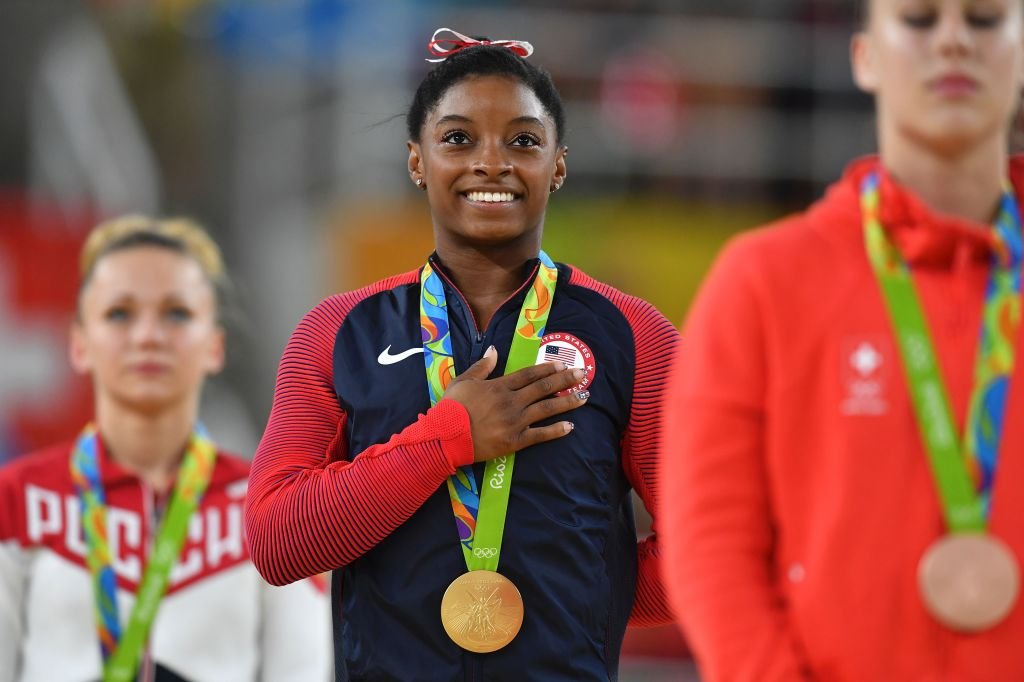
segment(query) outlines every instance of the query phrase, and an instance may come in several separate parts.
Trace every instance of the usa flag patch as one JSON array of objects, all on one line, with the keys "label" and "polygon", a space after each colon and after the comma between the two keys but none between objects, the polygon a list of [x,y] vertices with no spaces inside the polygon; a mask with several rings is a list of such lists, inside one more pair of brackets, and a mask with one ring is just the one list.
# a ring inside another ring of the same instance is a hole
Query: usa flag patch
[{"label": "usa flag patch", "polygon": [[545,346],[543,357],[543,362],[560,361],[569,366],[574,366],[580,353],[572,348],[552,343]]},{"label": "usa flag patch", "polygon": [[554,332],[547,334],[542,338],[537,357],[536,364],[559,361],[571,368],[579,368],[585,370],[585,375],[578,384],[559,393],[561,395],[590,389],[596,375],[596,362],[593,354],[589,346],[575,335],[563,332]]}]

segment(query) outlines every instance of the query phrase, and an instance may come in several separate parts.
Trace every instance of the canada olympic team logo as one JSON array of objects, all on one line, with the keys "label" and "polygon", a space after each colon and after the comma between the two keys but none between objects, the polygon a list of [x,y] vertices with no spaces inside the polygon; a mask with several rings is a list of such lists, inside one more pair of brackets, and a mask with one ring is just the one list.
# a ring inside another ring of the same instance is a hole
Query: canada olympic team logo
[{"label": "canada olympic team logo", "polygon": [[557,332],[547,334],[542,338],[537,357],[536,365],[544,362],[561,361],[569,368],[579,368],[585,370],[585,375],[578,384],[562,391],[557,395],[565,395],[571,392],[587,390],[594,379],[596,372],[596,364],[594,356],[589,346],[577,337],[568,333]]}]

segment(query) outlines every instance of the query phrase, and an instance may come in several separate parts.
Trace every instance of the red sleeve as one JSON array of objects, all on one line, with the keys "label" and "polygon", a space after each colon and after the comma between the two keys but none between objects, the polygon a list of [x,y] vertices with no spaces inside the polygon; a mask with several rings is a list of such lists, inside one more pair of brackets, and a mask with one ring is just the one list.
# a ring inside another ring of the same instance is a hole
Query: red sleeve
[{"label": "red sleeve", "polygon": [[667,489],[661,507],[667,587],[673,608],[700,663],[703,678],[711,682],[771,682],[809,679],[792,633],[785,608],[775,583],[773,522],[764,457],[765,396],[766,386],[764,331],[757,278],[749,266],[755,257],[748,240],[728,246],[706,279],[684,326],[683,342],[666,396],[666,431],[660,470]]},{"label": "red sleeve", "polygon": [[300,322],[286,348],[280,365],[270,418],[253,461],[246,504],[246,530],[253,563],[268,582],[279,585],[345,566],[380,542],[405,521],[461,466],[474,461],[468,412],[455,401],[443,400],[384,444],[370,447],[349,462],[345,448],[345,415],[333,389],[333,348],[338,328],[356,303],[371,294],[415,279],[412,273],[363,290],[326,299]]},{"label": "red sleeve", "polygon": [[670,365],[679,343],[679,335],[669,321],[650,304],[640,299],[626,295],[575,270],[570,281],[596,290],[617,306],[626,318],[633,332],[636,356],[630,418],[622,444],[622,465],[628,479],[652,517],[652,533],[637,545],[638,571],[634,602],[629,625],[646,627],[666,624],[673,620],[664,588],[661,571],[658,510],[659,488],[657,474],[657,456],[662,435],[662,414],[660,407]]},{"label": "red sleeve", "polygon": [[22,516],[23,504],[23,486],[16,474],[15,463],[9,462],[4,466],[0,466],[0,542],[19,540],[23,536],[24,520]]}]

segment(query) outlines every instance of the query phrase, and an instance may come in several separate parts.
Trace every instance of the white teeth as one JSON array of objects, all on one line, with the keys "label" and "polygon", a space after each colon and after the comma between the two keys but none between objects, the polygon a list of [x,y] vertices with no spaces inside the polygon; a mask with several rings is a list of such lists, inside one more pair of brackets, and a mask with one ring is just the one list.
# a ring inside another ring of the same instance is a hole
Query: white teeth
[{"label": "white teeth", "polygon": [[500,192],[485,192],[473,191],[467,193],[467,197],[472,201],[493,203],[504,202],[510,202],[514,200],[514,196],[512,193]]}]

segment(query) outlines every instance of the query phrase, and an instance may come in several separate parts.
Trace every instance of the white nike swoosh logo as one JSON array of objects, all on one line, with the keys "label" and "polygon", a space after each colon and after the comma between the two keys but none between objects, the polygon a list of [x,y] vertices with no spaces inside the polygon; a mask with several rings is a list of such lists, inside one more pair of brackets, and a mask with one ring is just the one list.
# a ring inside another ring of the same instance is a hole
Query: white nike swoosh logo
[{"label": "white nike swoosh logo", "polygon": [[379,364],[384,365],[389,365],[397,363],[413,355],[424,352],[422,347],[415,347],[394,355],[390,353],[391,346],[390,345],[381,352],[377,359]]}]

